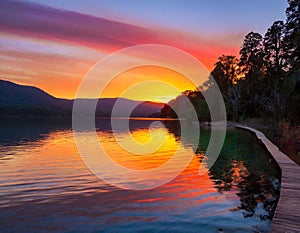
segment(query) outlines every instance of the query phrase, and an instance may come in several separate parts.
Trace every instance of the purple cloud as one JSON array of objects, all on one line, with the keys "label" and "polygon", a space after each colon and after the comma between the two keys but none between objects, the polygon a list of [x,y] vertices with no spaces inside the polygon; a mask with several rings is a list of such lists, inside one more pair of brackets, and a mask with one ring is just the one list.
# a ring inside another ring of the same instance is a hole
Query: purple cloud
[{"label": "purple cloud", "polygon": [[144,42],[153,43],[157,40],[155,34],[148,29],[123,23],[69,11],[48,7],[33,3],[7,0],[2,0],[0,3],[0,27],[1,31],[36,37],[61,40],[98,47],[103,45],[107,48],[119,48]]}]

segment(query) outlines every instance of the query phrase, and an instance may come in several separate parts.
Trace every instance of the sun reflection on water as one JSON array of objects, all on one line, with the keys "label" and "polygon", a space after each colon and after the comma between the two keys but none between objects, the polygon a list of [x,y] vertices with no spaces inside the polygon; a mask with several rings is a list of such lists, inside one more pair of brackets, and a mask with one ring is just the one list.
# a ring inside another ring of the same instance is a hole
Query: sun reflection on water
[{"label": "sun reflection on water", "polygon": [[[91,173],[85,165],[77,151],[73,136],[73,132],[68,128],[59,129],[54,127],[55,130],[42,130],[40,134],[35,134],[34,139],[27,139],[22,136],[24,129],[18,131],[20,135],[19,140],[0,141],[0,231],[7,229],[17,232],[21,226],[23,232],[31,232],[38,228],[48,232],[51,228],[49,224],[60,232],[67,231],[75,231],[83,226],[87,231],[106,229],[111,232],[115,232],[121,229],[126,232],[161,229],[168,231],[183,231],[187,229],[200,231],[215,232],[221,229],[229,231],[240,229],[244,232],[252,232],[254,228],[262,232],[268,232],[270,224],[269,218],[261,220],[260,215],[268,216],[268,211],[262,204],[269,208],[276,204],[276,196],[272,190],[271,178],[276,174],[265,168],[269,160],[261,147],[245,143],[254,140],[251,135],[236,131],[229,132],[221,156],[209,172],[204,174],[198,174],[201,163],[205,166],[205,147],[209,138],[209,132],[204,130],[198,147],[194,156],[189,165],[180,175],[170,182],[158,188],[143,191],[121,190],[102,181]],[[122,166],[132,169],[151,169],[161,165],[170,159],[176,150],[180,150],[182,159],[190,148],[189,138],[180,139],[176,122],[165,123],[166,129],[158,127],[153,129],[150,136],[148,128],[149,123],[135,122],[136,126],[131,126],[131,135],[126,132],[119,132],[125,142],[132,137],[140,143],[146,143],[153,137],[158,137],[164,132],[166,136],[164,143],[157,152],[147,155],[133,155],[117,144],[110,129],[102,122],[97,133],[99,140],[106,149],[113,160]],[[88,142],[91,132],[84,132],[81,137]],[[126,182],[120,176],[119,182]],[[165,171],[163,175],[167,176],[169,171]],[[147,182],[151,182],[150,176]]]}]

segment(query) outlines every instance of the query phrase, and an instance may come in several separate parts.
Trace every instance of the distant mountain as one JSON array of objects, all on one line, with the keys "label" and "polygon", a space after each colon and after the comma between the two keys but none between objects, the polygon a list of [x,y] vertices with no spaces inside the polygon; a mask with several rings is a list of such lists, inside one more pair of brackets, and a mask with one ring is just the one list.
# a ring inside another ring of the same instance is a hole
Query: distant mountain
[{"label": "distant mountain", "polygon": [[[19,85],[18,84],[0,79],[0,117],[13,116],[71,116],[73,104],[74,100],[63,99],[54,97],[42,90],[36,87]],[[134,106],[138,105],[133,111],[131,115],[133,117],[145,117],[158,116],[164,105],[163,103],[158,103],[147,101],[137,101],[121,98],[104,98],[98,100],[96,111],[96,116],[105,117],[110,117],[114,105],[117,100],[119,101],[120,105],[116,116],[121,117],[125,116],[126,110],[130,109]],[[96,100],[84,99],[80,102],[88,104],[92,101]]]},{"label": "distant mountain", "polygon": [[35,105],[54,104],[57,99],[40,89],[32,86],[25,86],[16,84],[12,82],[1,80],[0,81],[0,104],[31,104]]}]

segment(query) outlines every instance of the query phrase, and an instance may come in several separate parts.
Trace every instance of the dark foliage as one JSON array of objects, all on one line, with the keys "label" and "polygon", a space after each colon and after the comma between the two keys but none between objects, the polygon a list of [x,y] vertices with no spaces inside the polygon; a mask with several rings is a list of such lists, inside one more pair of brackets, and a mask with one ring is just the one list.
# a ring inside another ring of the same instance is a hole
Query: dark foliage
[{"label": "dark foliage", "polygon": [[[255,32],[251,32],[246,35],[240,50],[240,58],[230,55],[222,55],[216,63],[207,82],[200,89],[207,91],[216,82],[223,96],[226,106],[227,114],[229,120],[239,121],[251,117],[260,117],[266,119],[272,119],[273,122],[278,123],[286,122],[299,125],[300,121],[300,16],[300,0],[288,0],[289,5],[286,11],[286,22],[280,21],[274,22],[263,36]],[[200,116],[206,109],[202,106],[201,112],[199,109],[199,103],[206,100],[200,95],[191,98],[187,93],[198,113],[199,119],[207,120],[207,117]],[[171,107],[175,103],[180,101],[180,97],[168,103]],[[167,117],[167,106],[161,114]],[[211,81],[213,76],[215,82]],[[174,113],[170,114],[175,117]]]}]

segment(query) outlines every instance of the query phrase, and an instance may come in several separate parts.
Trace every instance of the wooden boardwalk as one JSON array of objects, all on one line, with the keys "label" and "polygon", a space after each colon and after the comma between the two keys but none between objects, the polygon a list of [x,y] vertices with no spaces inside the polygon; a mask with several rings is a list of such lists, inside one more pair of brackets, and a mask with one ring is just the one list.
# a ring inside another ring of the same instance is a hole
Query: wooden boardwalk
[{"label": "wooden boardwalk", "polygon": [[249,127],[241,125],[236,125],[236,127],[248,130],[256,134],[257,138],[260,139],[270,153],[277,162],[281,170],[281,187],[280,196],[279,200],[272,223],[270,233],[293,233],[295,232],[300,233],[300,166],[294,162],[278,149],[264,134],[259,131]]}]

